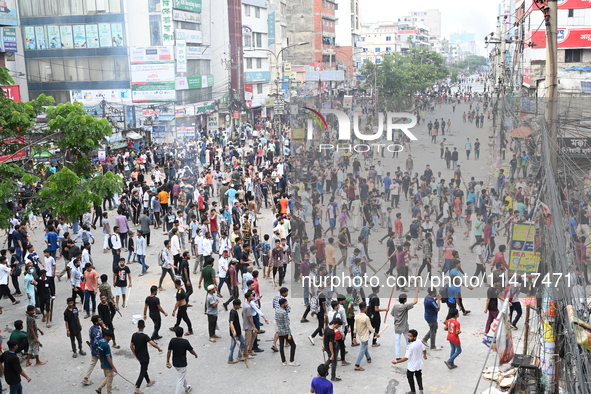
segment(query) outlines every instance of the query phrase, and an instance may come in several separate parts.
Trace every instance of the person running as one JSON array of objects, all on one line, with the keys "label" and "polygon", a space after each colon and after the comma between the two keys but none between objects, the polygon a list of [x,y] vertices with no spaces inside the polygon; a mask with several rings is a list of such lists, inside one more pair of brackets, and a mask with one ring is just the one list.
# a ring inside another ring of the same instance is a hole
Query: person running
[{"label": "person running", "polygon": [[148,373],[148,368],[150,359],[147,345],[149,344],[155,348],[161,353],[163,351],[161,347],[156,344],[148,335],[143,332],[145,328],[145,320],[139,320],[137,326],[139,331],[132,335],[130,346],[130,348],[133,354],[140,363],[140,372],[135,386],[136,386],[134,393],[138,394],[141,393],[140,389],[142,381],[145,379],[148,387],[152,386],[157,382],[154,380],[150,380]]},{"label": "person running", "polygon": [[407,368],[407,378],[410,388],[410,393],[416,393],[414,379],[416,379],[420,394],[423,394],[422,371],[424,364],[423,360],[427,360],[427,356],[426,347],[419,341],[417,341],[418,333],[415,329],[410,329],[407,336],[409,344],[406,351],[405,357],[399,360],[393,360],[392,363],[396,365],[403,362],[408,361]]},{"label": "person running", "polygon": [[161,326],[161,312],[166,318],[168,315],[163,309],[160,302],[159,298],[157,297],[158,287],[154,285],[150,289],[151,294],[145,299],[145,301],[143,316],[145,321],[147,316],[146,312],[147,312],[149,308],[149,316],[154,324],[154,330],[150,339],[154,341],[163,338],[159,335],[159,331]]},{"label": "person running", "polygon": [[447,340],[449,341],[451,349],[449,359],[443,362],[450,370],[458,367],[454,362],[459,355],[462,351],[460,338],[459,336],[461,332],[460,325],[459,321],[457,320],[459,316],[459,312],[457,308],[452,308],[449,312],[447,317],[444,323],[445,325],[444,330],[448,331]]},{"label": "person running", "polygon": [[[182,319],[187,324],[188,330],[184,335],[192,335],[192,325],[191,321],[188,316],[187,312],[187,308],[186,295],[185,291],[182,287],[182,283],[180,279],[176,279],[175,281],[176,297],[175,295],[176,300],[172,316],[177,318],[175,326],[170,327],[170,331],[174,331],[176,334],[176,330],[179,326]],[[176,314],[178,309],[178,315]]]},{"label": "person running", "polygon": [[[197,354],[189,342],[189,341],[183,338],[183,328],[177,325],[174,329],[176,337],[171,339],[169,343],[166,359],[166,367],[170,369],[174,366],[178,373],[178,377],[175,394],[189,393],[192,389],[192,385],[188,384],[186,378],[188,362],[187,361],[187,352],[191,353],[195,358],[199,358]],[[180,286],[180,280],[176,281],[175,286]],[[172,354],[172,364],[169,362]]]}]

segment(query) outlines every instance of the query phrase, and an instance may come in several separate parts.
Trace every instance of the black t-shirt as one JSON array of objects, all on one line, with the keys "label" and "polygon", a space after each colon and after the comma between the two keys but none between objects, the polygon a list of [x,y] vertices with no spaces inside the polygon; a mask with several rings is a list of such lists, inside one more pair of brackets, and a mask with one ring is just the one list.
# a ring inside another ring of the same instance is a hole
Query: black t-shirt
[{"label": "black t-shirt", "polygon": [[335,332],[332,328],[327,327],[324,332],[324,336],[323,340],[324,346],[325,351],[330,352],[330,343],[333,343],[333,350],[335,347]]},{"label": "black t-shirt", "polygon": [[68,323],[68,327],[71,334],[75,335],[81,332],[81,327],[79,323],[79,312],[77,308],[73,307],[71,311],[69,308],[65,308],[64,315],[64,321]]},{"label": "black t-shirt", "polygon": [[37,284],[36,288],[38,297],[46,300],[50,298],[51,296],[50,291],[50,287],[49,283],[47,279],[44,280],[40,278],[38,279],[37,280]]},{"label": "black t-shirt", "polygon": [[187,367],[187,352],[193,350],[192,346],[190,345],[189,341],[183,338],[172,338],[169,343],[168,350],[172,350],[172,366],[180,368]]},{"label": "black t-shirt", "polygon": [[372,293],[369,297],[369,304],[367,310],[367,314],[373,322],[373,320],[379,320],[380,318],[380,313],[375,311],[375,307],[379,307],[380,305],[380,301],[379,297],[375,294]]},{"label": "black t-shirt", "polygon": [[497,312],[498,310],[498,290],[494,287],[490,287],[487,291],[487,296],[490,300],[488,306],[488,310],[493,312]]},{"label": "black t-shirt", "polygon": [[586,208],[582,208],[580,211],[580,224],[583,225],[589,225],[589,218],[584,215],[587,215],[588,213],[588,209]]},{"label": "black t-shirt", "polygon": [[[241,335],[241,326],[238,312],[236,310],[232,309],[229,314],[229,321],[232,322],[237,336]],[[230,334],[232,337],[232,332],[230,328]]]},{"label": "black t-shirt", "polygon": [[99,303],[97,307],[97,311],[99,316],[100,316],[104,323],[108,327],[112,325],[111,311],[109,303],[105,304]]},{"label": "black t-shirt", "polygon": [[184,289],[180,288],[177,290],[176,297],[176,301],[186,300],[186,293]]},{"label": "black t-shirt", "polygon": [[179,264],[179,270],[184,281],[190,281],[190,270],[189,261],[183,259]]},{"label": "black t-shirt", "polygon": [[390,238],[387,242],[387,250],[388,256],[392,255],[392,257],[390,257],[390,261],[396,261],[396,256],[394,252],[396,251],[395,245],[393,240],[391,239]]},{"label": "black t-shirt", "polygon": [[117,278],[115,284],[116,287],[127,287],[128,280],[127,282],[127,280],[130,273],[130,269],[126,266],[122,268],[118,265],[116,272],[115,271]]},{"label": "black t-shirt", "polygon": [[7,351],[0,355],[0,362],[3,363],[4,369],[4,373],[5,379],[7,384],[11,386],[16,385],[21,382],[20,373],[22,370],[18,356],[14,352]]},{"label": "black t-shirt", "polygon": [[145,301],[145,304],[149,305],[148,306],[149,312],[149,316],[152,318],[157,319],[159,316],[160,312],[158,308],[159,304],[160,306],[160,301],[158,297],[154,296],[148,296]]},{"label": "black t-shirt", "polygon": [[136,356],[139,362],[145,362],[149,361],[148,343],[151,341],[151,338],[146,334],[142,332],[137,332],[132,335],[131,342],[134,343]]}]

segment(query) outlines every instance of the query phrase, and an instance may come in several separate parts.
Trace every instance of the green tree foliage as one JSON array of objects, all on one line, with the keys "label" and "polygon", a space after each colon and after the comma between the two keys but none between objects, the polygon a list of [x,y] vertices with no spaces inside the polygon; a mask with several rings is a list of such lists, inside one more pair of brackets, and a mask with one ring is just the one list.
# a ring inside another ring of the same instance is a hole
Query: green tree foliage
[{"label": "green tree foliage", "polygon": [[396,110],[406,110],[411,107],[414,95],[425,91],[439,80],[449,76],[449,71],[444,64],[444,58],[436,52],[424,47],[411,48],[405,55],[396,53],[384,56],[383,60],[379,63],[368,62],[361,68],[361,74],[365,78],[364,89],[373,91],[375,83],[377,90],[380,109],[391,111]]},{"label": "green tree foliage", "polygon": [[71,222],[78,220],[80,216],[91,208],[93,203],[99,204],[103,201],[98,195],[90,191],[82,181],[80,177],[67,167],[63,168],[48,178],[42,189],[37,193],[40,198],[38,202],[42,208],[49,210],[55,216],[63,217],[66,221]]},{"label": "green tree foliage", "polygon": [[[27,205],[27,210],[38,212],[47,208],[54,217],[59,215],[71,220],[76,220],[91,207],[94,202],[100,203],[107,192],[113,194],[121,190],[122,182],[120,178],[111,173],[94,177],[95,169],[91,159],[95,151],[106,142],[106,138],[111,135],[112,130],[106,119],[96,119],[86,114],[81,104],[61,104],[55,107],[53,98],[42,95],[36,99],[23,103],[17,103],[6,97],[0,89],[0,154],[11,155],[25,148],[41,152],[57,147],[63,167],[50,177]],[[28,186],[32,188],[40,180],[33,168],[22,163],[12,163],[8,162],[0,163],[0,228],[7,228],[12,212],[8,207],[9,203],[15,200],[22,188]],[[0,68],[0,85],[12,85],[14,82],[5,68]],[[47,125],[40,125],[36,120],[42,112],[46,113]]]}]

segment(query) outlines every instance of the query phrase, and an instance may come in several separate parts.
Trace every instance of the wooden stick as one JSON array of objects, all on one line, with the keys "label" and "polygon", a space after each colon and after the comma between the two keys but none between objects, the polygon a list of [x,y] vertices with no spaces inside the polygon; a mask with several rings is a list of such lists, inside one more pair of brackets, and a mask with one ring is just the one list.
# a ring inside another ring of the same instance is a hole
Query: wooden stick
[{"label": "wooden stick", "polygon": [[384,325],[386,322],[387,318],[390,311],[390,309],[391,303],[396,286],[394,285],[392,288],[390,296],[388,303],[387,310],[384,319]]},{"label": "wooden stick", "polygon": [[389,262],[389,258],[381,267],[380,265],[380,269],[379,267],[377,271],[378,273],[383,267],[384,269],[384,266]]},{"label": "wooden stick", "polygon": [[381,336],[389,327],[389,326],[387,323],[381,330],[381,331],[377,334]]},{"label": "wooden stick", "polygon": [[[249,368],[248,361],[248,356],[249,355],[245,354],[246,346],[245,346],[242,351],[242,354],[246,368]],[[240,353],[241,345],[239,341],[235,336],[234,339],[235,341],[239,351]]]}]

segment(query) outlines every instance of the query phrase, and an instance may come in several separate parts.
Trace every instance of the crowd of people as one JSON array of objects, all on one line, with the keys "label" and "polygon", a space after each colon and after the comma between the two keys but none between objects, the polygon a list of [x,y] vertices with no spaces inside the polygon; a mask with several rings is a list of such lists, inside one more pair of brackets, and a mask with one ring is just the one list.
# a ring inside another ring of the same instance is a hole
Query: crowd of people
[{"label": "crowd of people", "polygon": [[[263,353],[260,339],[265,321],[273,338],[272,352],[279,352],[282,365],[298,367],[293,331],[305,332],[309,317],[317,320],[308,337],[311,347],[320,336],[326,362],[317,367],[318,376],[311,382],[311,392],[326,393],[341,379],[336,372],[339,364],[363,372],[362,360],[371,363],[370,347],[379,347],[383,314],[393,316],[396,346],[393,364],[406,363],[410,392],[423,391],[421,369],[429,351],[441,351],[437,336],[442,304],[448,307],[443,321],[451,351],[445,366],[454,370],[461,349],[459,316],[469,314],[461,293],[475,286],[466,277],[478,278],[487,291],[485,333],[499,312],[499,300],[510,299],[513,328],[517,328],[521,315],[520,296],[524,287],[519,278],[511,284],[506,257],[512,224],[530,221],[535,210],[538,184],[527,171],[529,160],[521,159],[521,175],[511,167],[510,177],[501,170],[493,188],[486,179],[464,179],[457,149],[441,141],[441,162],[418,170],[410,153],[402,166],[389,167],[378,153],[321,155],[311,147],[286,148],[285,134],[275,135],[270,122],[261,128],[244,127],[235,141],[206,134],[190,145],[168,144],[151,146],[138,153],[126,149],[101,164],[101,171],[120,174],[126,187],[88,210],[79,220],[70,221],[43,213],[44,237],[33,232],[38,221],[24,215],[26,208],[16,203],[7,236],[8,247],[0,252],[0,293],[16,305],[22,295],[27,305],[26,325],[17,319],[3,355],[5,378],[13,393],[19,393],[20,375],[29,380],[16,355],[26,354],[26,365],[41,365],[41,338],[52,325],[54,308],[62,307],[73,358],[86,355],[81,320],[90,319],[89,341],[92,360],[81,384],[92,385],[90,377],[97,362],[106,376],[96,392],[111,391],[116,369],[111,347],[118,349],[122,339],[115,336],[114,318],[130,307],[127,296],[138,281],[129,266],[136,261],[141,267],[138,278],[160,268],[160,280],[148,290],[138,330],[131,339],[131,349],[141,368],[134,390],[139,394],[142,383],[156,384],[148,375],[149,357],[148,344],[160,351],[162,315],[176,317],[165,363],[178,372],[177,394],[192,391],[187,381],[187,353],[198,356],[188,339],[202,319],[201,313],[189,312],[196,299],[203,304],[209,341],[214,344],[222,339],[229,345],[227,364],[246,363]],[[416,100],[420,109],[443,101],[454,108],[463,101],[480,113],[479,128],[483,123],[489,96],[454,93],[442,84],[433,94]],[[366,275],[378,274],[387,265],[385,276],[395,278],[396,301],[384,305],[380,298],[380,286],[369,286]],[[434,275],[460,279],[438,289],[410,282],[411,275],[426,281]],[[581,226],[589,232],[587,205],[571,218],[571,232],[578,237]],[[426,119],[430,137],[451,132],[451,121]],[[424,323],[409,325],[409,312],[422,294],[424,298]],[[290,303],[301,290],[306,310],[299,319],[291,315]],[[466,160],[480,158],[480,141],[465,143]],[[56,298],[56,277],[72,290],[67,300]],[[355,279],[351,286],[333,287],[329,278],[343,275]],[[175,305],[162,306],[158,294],[164,291],[175,291]],[[455,245],[471,238],[470,254],[462,255]],[[275,292],[271,302],[262,302],[262,291],[271,285]],[[387,242],[383,248],[370,247],[371,237]],[[347,356],[347,345],[360,348],[357,356]],[[385,255],[385,264],[376,270],[372,261]],[[32,244],[45,243],[40,257]],[[577,264],[583,264],[582,252],[577,249]],[[222,337],[219,327],[225,325],[229,335]],[[151,335],[144,332],[151,320],[153,327]],[[412,303],[407,292],[417,289]],[[401,338],[406,344],[406,352],[401,354]],[[165,242],[155,241],[160,230]],[[466,275],[464,270],[475,268],[473,275]],[[195,281],[202,294],[194,294]]]}]

